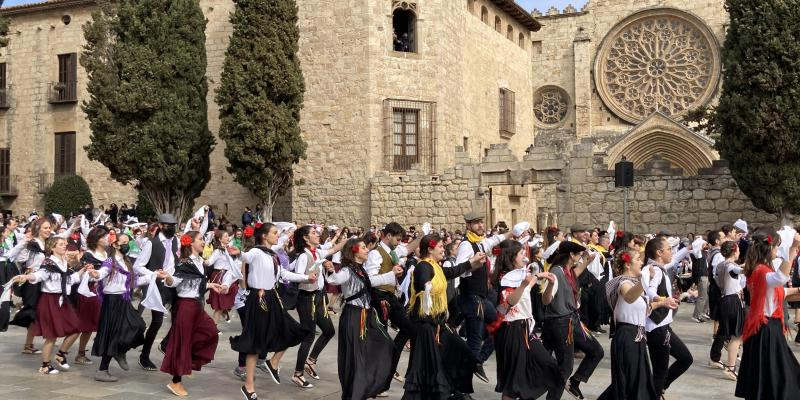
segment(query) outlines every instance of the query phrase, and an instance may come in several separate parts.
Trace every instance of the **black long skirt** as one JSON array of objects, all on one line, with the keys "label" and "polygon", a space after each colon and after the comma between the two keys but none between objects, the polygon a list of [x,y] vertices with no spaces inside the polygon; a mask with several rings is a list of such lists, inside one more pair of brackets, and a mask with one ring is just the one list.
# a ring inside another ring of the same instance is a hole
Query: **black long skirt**
[{"label": "black long skirt", "polygon": [[100,313],[100,318],[97,331],[92,348],[92,355],[97,357],[108,356],[112,357],[124,354],[128,351],[143,344],[146,325],[139,313],[133,307],[130,302],[126,301],[121,294],[105,294],[103,298]]},{"label": "black long skirt", "polygon": [[352,305],[346,305],[343,310],[339,322],[338,363],[338,374],[342,390],[342,400],[362,400],[375,397],[389,386],[393,376],[392,357],[394,350],[394,344],[383,325],[378,320],[374,309],[366,309]]},{"label": "black long skirt", "polygon": [[456,392],[468,394],[473,392],[472,377],[478,363],[474,356],[463,339],[453,332],[444,324],[436,324],[432,322],[418,320],[413,323],[414,331],[411,337],[411,352],[405,380],[403,400],[443,400],[449,398],[450,394]]},{"label": "black long skirt", "polygon": [[[19,274],[19,272],[15,264],[7,261],[2,261],[0,264],[0,285],[3,285],[11,280],[15,276]],[[0,303],[0,332],[4,332],[7,330],[10,320],[10,302]],[[0,286],[0,295],[2,295],[5,289]],[[7,289],[12,291],[12,288]]]},{"label": "black long skirt", "polygon": [[276,290],[265,290],[251,289],[247,297],[244,308],[245,317],[242,334],[238,336],[230,338],[231,348],[237,352],[247,354],[264,354],[268,352],[278,352],[297,345],[305,338],[309,331],[290,316],[284,307]]},{"label": "black long skirt", "polygon": [[538,338],[532,337],[529,333],[529,322],[524,320],[519,320],[508,323],[503,323],[499,329],[495,341],[495,352],[497,359],[497,383],[495,391],[509,397],[526,400],[535,399],[550,391],[562,390],[565,384],[558,368],[557,362],[544,347]]},{"label": "black long skirt", "polygon": [[600,395],[599,400],[644,400],[657,399],[648,354],[645,336],[643,332],[638,343],[636,339],[640,328],[634,325],[617,322],[614,336],[611,342],[611,385]]},{"label": "black long skirt", "polygon": [[41,283],[34,284],[27,282],[18,287],[17,296],[22,298],[22,307],[14,316],[10,323],[12,325],[28,328],[31,325],[36,321],[36,310],[38,301],[40,294]]},{"label": "black long skirt", "polygon": [[722,297],[717,312],[718,329],[715,336],[721,337],[727,340],[733,337],[738,337],[742,335],[745,317],[744,308],[742,302],[737,294],[733,294]]},{"label": "black long skirt", "polygon": [[784,400],[797,399],[800,392],[800,365],[791,350],[782,331],[782,321],[776,318],[769,318],[767,323],[760,328],[756,334],[750,337],[744,342],[741,362],[736,385],[735,396],[750,400]]},{"label": "black long skirt", "polygon": [[708,296],[708,300],[709,314],[711,320],[715,321],[719,321],[719,308],[721,300],[722,294],[720,289],[716,282],[712,277],[709,280]]}]

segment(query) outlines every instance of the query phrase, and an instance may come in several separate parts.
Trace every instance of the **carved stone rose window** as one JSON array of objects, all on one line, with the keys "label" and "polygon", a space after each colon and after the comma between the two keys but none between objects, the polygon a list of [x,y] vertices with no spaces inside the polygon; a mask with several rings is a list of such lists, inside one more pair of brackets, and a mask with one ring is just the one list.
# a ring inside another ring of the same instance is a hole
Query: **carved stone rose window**
[{"label": "carved stone rose window", "polygon": [[569,110],[570,102],[569,96],[562,88],[555,86],[544,86],[538,90],[534,96],[534,100],[533,109],[536,120],[536,122],[544,127],[556,127],[561,124],[567,115]]},{"label": "carved stone rose window", "polygon": [[715,37],[702,21],[690,14],[675,9],[653,9],[637,13],[625,19],[610,31],[604,40],[595,60],[595,81],[598,92],[606,105],[619,117],[632,123],[638,123],[657,111],[677,117],[704,104],[712,98],[717,87],[720,75],[719,45]]}]

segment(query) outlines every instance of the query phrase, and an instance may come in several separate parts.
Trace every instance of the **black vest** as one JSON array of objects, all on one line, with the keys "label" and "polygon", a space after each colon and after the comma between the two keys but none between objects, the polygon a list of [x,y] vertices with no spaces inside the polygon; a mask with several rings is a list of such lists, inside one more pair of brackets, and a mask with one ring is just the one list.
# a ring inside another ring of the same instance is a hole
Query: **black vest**
[{"label": "black vest", "polygon": [[[164,246],[160,240],[160,236],[157,234],[154,238],[150,240],[151,244],[151,252],[150,257],[147,263],[147,269],[151,271],[155,271],[159,269],[163,269],[166,251]],[[178,242],[176,237],[172,237],[172,248],[173,252],[178,251]],[[178,257],[173,254],[173,265],[177,267],[177,259]]]},{"label": "black vest", "polygon": [[[487,269],[485,266],[472,271],[471,276],[467,277],[461,278],[459,289],[461,294],[474,295],[484,298],[488,295],[488,282]],[[474,252],[477,253],[481,251],[477,243],[470,243]]]},{"label": "black vest", "polygon": [[[659,324],[666,318],[670,310],[669,308],[665,307],[661,307],[651,311],[649,317],[654,323]],[[662,268],[662,278],[657,289],[657,294],[662,297],[669,297],[669,294],[667,290],[667,282],[668,278],[665,271]],[[661,268],[656,266],[653,268]]]}]

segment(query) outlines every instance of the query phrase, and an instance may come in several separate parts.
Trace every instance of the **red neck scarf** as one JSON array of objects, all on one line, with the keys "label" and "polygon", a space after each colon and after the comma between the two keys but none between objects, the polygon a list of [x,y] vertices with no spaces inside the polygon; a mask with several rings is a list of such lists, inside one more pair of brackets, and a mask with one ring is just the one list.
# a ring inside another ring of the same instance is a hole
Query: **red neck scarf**
[{"label": "red neck scarf", "polygon": [[316,248],[310,247],[308,247],[307,250],[311,253],[313,257],[313,261],[316,261],[317,259],[317,252]]},{"label": "red neck scarf", "polygon": [[780,320],[782,325],[782,330],[786,330],[784,323],[784,311],[783,307],[784,291],[780,286],[773,288],[774,292],[774,299],[777,303],[777,307],[774,313],[770,316],[764,315],[764,309],[767,299],[767,295],[769,288],[766,281],[766,275],[775,270],[764,264],[760,264],[747,279],[747,284],[751,294],[751,302],[750,309],[746,316],[743,335],[743,342],[757,333],[760,328],[767,323],[768,318],[776,318]]}]

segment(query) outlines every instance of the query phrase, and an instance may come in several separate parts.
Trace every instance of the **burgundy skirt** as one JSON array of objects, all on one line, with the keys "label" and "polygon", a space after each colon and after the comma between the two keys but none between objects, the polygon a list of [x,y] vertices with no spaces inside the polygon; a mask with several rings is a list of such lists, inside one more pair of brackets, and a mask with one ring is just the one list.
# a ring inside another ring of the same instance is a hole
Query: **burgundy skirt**
[{"label": "burgundy skirt", "polygon": [[202,304],[196,299],[178,298],[175,304],[173,324],[170,329],[168,344],[160,370],[171,375],[183,376],[191,374],[192,370],[200,371],[202,366],[213,360],[218,342],[218,331],[213,321],[203,309]]},{"label": "burgundy skirt", "polygon": [[[78,316],[78,331],[82,333],[97,332],[100,316],[101,304],[98,297],[86,297],[78,294],[77,299],[77,303],[76,312]],[[97,284],[94,282],[90,282],[89,285],[91,292],[96,294],[97,290]]]},{"label": "burgundy skirt", "polygon": [[59,305],[60,293],[49,293],[41,292],[36,308],[36,322],[33,326],[33,332],[34,336],[41,336],[47,339],[55,339],[69,336],[75,333],[79,332],[78,327],[79,323],[78,318],[73,307],[68,299],[64,299],[61,305]]},{"label": "burgundy skirt", "polygon": [[[219,294],[214,291],[210,291],[209,297],[207,302],[213,310],[223,311],[232,309],[238,289],[238,282],[234,282],[231,286],[226,294]],[[222,270],[214,270],[212,273],[210,282],[217,283],[221,283],[224,275],[228,271]]]}]

